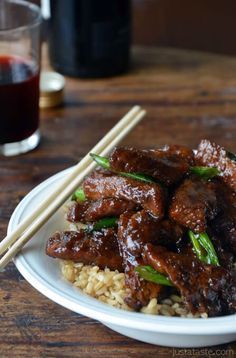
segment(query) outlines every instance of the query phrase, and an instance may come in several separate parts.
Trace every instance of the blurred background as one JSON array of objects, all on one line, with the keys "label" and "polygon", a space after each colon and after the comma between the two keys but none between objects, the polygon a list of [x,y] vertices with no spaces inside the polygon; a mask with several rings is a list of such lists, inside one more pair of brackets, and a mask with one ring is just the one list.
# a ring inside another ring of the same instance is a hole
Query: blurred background
[{"label": "blurred background", "polygon": [[[232,55],[236,54],[236,42],[233,35],[236,31],[235,27],[236,9],[236,1],[232,0],[199,0],[195,1],[181,0],[132,0],[133,14],[133,44],[139,45],[156,46],[164,46],[205,51]],[[40,5],[40,0],[31,0],[31,1]]]}]

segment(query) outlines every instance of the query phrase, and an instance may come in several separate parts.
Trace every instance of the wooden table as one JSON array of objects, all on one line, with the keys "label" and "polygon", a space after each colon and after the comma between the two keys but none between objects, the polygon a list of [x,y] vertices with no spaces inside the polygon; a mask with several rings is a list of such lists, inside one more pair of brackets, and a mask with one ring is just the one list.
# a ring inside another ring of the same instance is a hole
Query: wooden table
[{"label": "wooden table", "polygon": [[[93,80],[66,79],[65,103],[62,108],[41,111],[41,126],[42,138],[40,146],[34,151],[18,157],[0,158],[0,180],[1,184],[0,199],[0,228],[1,238],[5,236],[9,219],[18,202],[35,186],[45,179],[57,172],[74,164],[90,150],[94,145],[134,103],[142,105],[148,113],[145,119],[125,140],[124,144],[142,147],[159,147],[166,143],[180,143],[195,147],[201,138],[209,138],[225,146],[231,151],[235,151],[236,123],[236,59],[172,49],[148,49],[140,48],[133,51],[133,65],[131,71],[126,75],[109,79]],[[69,311],[50,301],[35,290],[20,275],[12,263],[1,273],[0,288],[0,357],[7,357],[56,357],[169,357],[180,355],[189,357],[199,350],[185,352],[168,348],[149,345],[130,339],[112,331],[96,321]],[[234,343],[211,349],[222,349],[220,356],[233,356]],[[208,356],[209,350],[200,356]]]}]

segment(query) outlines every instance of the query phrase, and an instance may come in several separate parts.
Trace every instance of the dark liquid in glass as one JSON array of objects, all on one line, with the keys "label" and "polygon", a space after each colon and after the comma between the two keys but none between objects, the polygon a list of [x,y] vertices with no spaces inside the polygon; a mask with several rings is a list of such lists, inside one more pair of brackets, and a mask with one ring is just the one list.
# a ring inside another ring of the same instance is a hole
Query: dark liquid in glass
[{"label": "dark liquid in glass", "polygon": [[131,36],[131,0],[51,0],[51,17],[49,23],[49,52],[51,63],[56,70],[62,73],[70,76],[87,77],[102,77],[114,75],[121,73],[127,70],[129,66],[129,55]]},{"label": "dark liquid in glass", "polygon": [[18,57],[10,56],[0,56],[0,144],[18,142],[31,136],[35,132],[38,127],[39,117],[39,72],[32,63],[26,61]]}]

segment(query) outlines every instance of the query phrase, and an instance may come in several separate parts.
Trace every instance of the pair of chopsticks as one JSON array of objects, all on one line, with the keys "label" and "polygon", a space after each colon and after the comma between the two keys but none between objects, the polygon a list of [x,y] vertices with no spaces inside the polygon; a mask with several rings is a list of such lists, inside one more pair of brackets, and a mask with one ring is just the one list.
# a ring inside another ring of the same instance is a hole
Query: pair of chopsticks
[{"label": "pair of chopsticks", "polygon": [[[98,165],[93,161],[88,153],[78,164],[77,163],[63,181],[52,191],[51,195],[42,202],[33,213],[28,216],[8,235],[0,242],[0,255],[3,255],[0,260],[0,269],[1,271],[19,251],[31,238],[49,219],[80,185],[86,175],[87,175]],[[106,156],[139,122],[145,115],[147,112],[138,106],[134,106],[95,146],[91,151],[92,152],[102,156]]]}]

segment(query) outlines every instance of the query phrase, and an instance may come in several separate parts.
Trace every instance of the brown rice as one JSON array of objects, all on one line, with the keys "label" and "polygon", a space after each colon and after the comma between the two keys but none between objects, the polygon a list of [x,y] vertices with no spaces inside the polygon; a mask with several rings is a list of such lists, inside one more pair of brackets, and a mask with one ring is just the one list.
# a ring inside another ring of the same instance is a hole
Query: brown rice
[{"label": "brown rice", "polygon": [[[131,310],[124,301],[124,298],[128,292],[125,286],[125,279],[124,274],[117,271],[112,271],[109,269],[102,270],[97,266],[91,266],[80,263],[75,263],[71,261],[61,261],[61,269],[63,277],[85,293],[103,302],[118,308],[127,310]],[[171,316],[177,316],[191,318],[206,318],[208,317],[206,313],[193,315],[185,305],[181,297],[177,295],[171,295],[170,297],[166,298],[159,302],[158,302],[156,298],[151,299],[147,306],[142,308],[141,312],[148,314]]]}]

